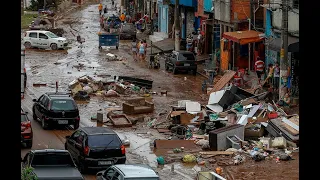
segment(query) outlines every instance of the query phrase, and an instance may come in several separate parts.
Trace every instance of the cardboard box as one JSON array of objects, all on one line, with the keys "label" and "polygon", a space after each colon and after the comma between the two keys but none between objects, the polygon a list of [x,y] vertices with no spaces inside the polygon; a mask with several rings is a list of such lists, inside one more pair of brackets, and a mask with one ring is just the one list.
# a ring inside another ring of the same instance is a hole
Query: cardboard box
[{"label": "cardboard box", "polygon": [[264,133],[265,129],[264,126],[261,126],[260,130],[256,131],[252,130],[248,128],[247,127],[251,126],[249,125],[247,126],[246,127],[244,131],[244,136],[245,138],[250,137],[262,137]]}]

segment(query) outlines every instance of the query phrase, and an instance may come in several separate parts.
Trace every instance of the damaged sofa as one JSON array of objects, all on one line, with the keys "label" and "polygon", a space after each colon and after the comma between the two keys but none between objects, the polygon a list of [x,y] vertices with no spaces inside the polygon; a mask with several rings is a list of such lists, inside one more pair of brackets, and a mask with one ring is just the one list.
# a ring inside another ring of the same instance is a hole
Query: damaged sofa
[{"label": "damaged sofa", "polygon": [[151,102],[146,101],[145,98],[141,97],[136,97],[138,98],[132,98],[126,99],[126,101],[122,104],[123,112],[126,114],[133,115],[131,114],[136,114],[149,113],[153,112],[154,108],[154,104]]}]

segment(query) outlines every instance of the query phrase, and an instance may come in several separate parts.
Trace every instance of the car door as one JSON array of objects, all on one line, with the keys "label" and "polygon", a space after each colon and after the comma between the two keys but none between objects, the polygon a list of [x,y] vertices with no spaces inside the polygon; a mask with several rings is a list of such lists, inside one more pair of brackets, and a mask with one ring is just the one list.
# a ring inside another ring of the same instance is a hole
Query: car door
[{"label": "car door", "polygon": [[27,39],[24,41],[26,41],[30,42],[33,47],[38,47],[38,33],[36,32],[30,32]]},{"label": "car door", "polygon": [[49,37],[43,33],[39,33],[39,38],[38,39],[39,45],[41,48],[45,48],[45,49],[49,48]]},{"label": "car door", "polygon": [[79,130],[76,131],[70,136],[71,137],[67,139],[66,148],[70,153],[73,159],[78,163],[78,160],[76,154],[77,154],[76,150],[77,152],[76,147],[76,141],[80,135],[81,133],[81,131]]},{"label": "car door", "polygon": [[123,180],[123,176],[117,171],[116,170],[111,180]]},{"label": "car door", "polygon": [[29,159],[30,155],[29,157],[30,153],[31,152],[27,153],[24,157],[22,161],[22,168],[28,167],[30,158]]},{"label": "car door", "polygon": [[44,95],[40,96],[41,97],[37,100],[38,101],[34,103],[34,112],[38,118],[41,118],[42,117],[41,110],[41,105],[40,105],[44,98]]},{"label": "car door", "polygon": [[38,102],[39,106],[39,109],[38,107],[39,112],[39,116],[37,116],[41,119],[44,115],[45,116],[47,111],[47,107],[45,106],[47,101],[49,100],[48,97],[44,96],[43,97],[39,103]]}]

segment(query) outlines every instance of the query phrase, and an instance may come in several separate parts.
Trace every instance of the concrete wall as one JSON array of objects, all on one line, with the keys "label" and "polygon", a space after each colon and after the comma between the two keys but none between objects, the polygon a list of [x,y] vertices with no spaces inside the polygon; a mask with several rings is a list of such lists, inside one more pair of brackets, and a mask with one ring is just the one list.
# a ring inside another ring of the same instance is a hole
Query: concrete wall
[{"label": "concrete wall", "polygon": [[189,7],[186,11],[186,35],[191,34],[194,30],[194,22],[195,20],[194,11],[192,11]]},{"label": "concrete wall", "polygon": [[231,0],[227,0],[223,1],[221,0],[218,0],[214,1],[214,6],[215,12],[214,10],[215,15],[215,19],[226,22],[228,22],[229,24],[230,20],[230,13],[231,7],[230,9],[231,5],[230,7]]},{"label": "concrete wall", "polygon": [[[289,33],[293,34],[299,37],[299,11],[298,9],[294,9],[288,12],[288,29]],[[279,29],[280,30],[282,26],[282,10],[280,9],[275,10],[277,11],[273,11],[272,18],[272,25],[275,29]]]}]

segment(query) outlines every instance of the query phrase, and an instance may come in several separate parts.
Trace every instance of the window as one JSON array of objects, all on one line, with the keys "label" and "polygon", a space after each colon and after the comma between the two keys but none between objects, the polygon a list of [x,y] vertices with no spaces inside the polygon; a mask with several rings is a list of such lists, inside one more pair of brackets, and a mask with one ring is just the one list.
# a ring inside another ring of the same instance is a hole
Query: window
[{"label": "window", "polygon": [[82,131],[77,131],[73,133],[71,137],[71,139],[75,140],[80,136],[81,132]]},{"label": "window", "polygon": [[118,147],[122,144],[120,140],[116,134],[107,134],[105,135],[94,135],[88,136],[88,146],[91,147]]},{"label": "window", "polygon": [[115,174],[115,170],[111,168],[110,168],[106,170],[103,176],[105,179],[110,180],[111,180],[114,174]]},{"label": "window", "polygon": [[38,99],[38,103],[39,101],[41,104],[42,99],[43,101],[44,95],[43,95]]},{"label": "window", "polygon": [[179,60],[183,61],[186,60],[195,60],[195,58],[193,54],[179,54]]},{"label": "window", "polygon": [[58,38],[58,36],[51,32],[48,32],[44,34],[51,38]]},{"label": "window", "polygon": [[21,122],[23,122],[27,121],[27,118],[25,114],[21,114]]},{"label": "window", "polygon": [[73,162],[68,152],[59,153],[54,152],[54,153],[35,153],[32,162],[32,166],[44,166],[48,165],[53,166],[51,165],[62,166],[67,166],[65,165],[73,166]]},{"label": "window", "polygon": [[54,100],[52,101],[51,110],[62,110],[66,111],[71,110],[75,110],[76,108],[76,107],[73,100],[67,100],[69,99],[65,100],[61,99],[62,100],[58,99],[60,100]]},{"label": "window", "polygon": [[45,106],[45,104],[48,98],[46,96],[42,96],[44,97],[41,99],[41,104]]},{"label": "window", "polygon": [[44,105],[43,103],[44,107],[48,108],[49,104],[49,99],[47,98],[44,99]]},{"label": "window", "polygon": [[48,39],[48,36],[44,35],[46,34],[40,33],[39,34],[39,38],[42,39]]},{"label": "window", "polygon": [[113,180],[120,180],[120,174],[117,172],[116,171],[112,179]]},{"label": "window", "polygon": [[76,144],[77,143],[81,145],[83,144],[84,137],[84,133],[82,132],[80,132],[80,134],[76,140]]},{"label": "window", "polygon": [[37,38],[37,33],[31,32],[33,33],[29,33],[29,37],[32,38]]}]

